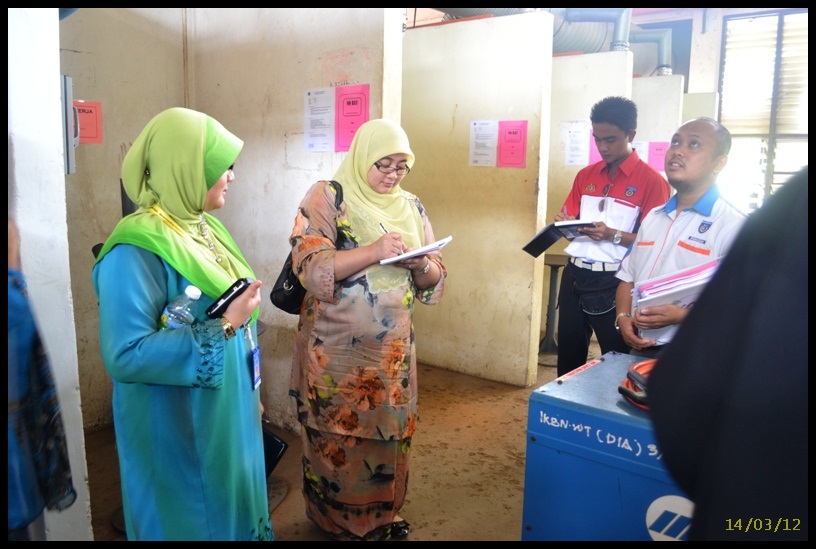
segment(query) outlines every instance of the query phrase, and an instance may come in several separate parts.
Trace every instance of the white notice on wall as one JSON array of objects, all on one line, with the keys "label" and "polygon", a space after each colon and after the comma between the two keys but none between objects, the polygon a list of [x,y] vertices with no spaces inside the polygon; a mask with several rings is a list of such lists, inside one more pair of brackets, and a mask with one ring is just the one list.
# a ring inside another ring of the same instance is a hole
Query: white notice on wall
[{"label": "white notice on wall", "polygon": [[574,120],[572,121],[562,121],[560,125],[560,144],[564,154],[564,162],[566,166],[586,166],[589,162],[591,125],[589,120]]},{"label": "white notice on wall", "polygon": [[632,148],[637,151],[639,158],[645,162],[648,162],[649,158],[649,153],[650,143],[647,141],[632,141]]},{"label": "white notice on wall", "polygon": [[470,136],[470,143],[469,166],[495,167],[498,144],[498,120],[482,120],[471,122]]},{"label": "white notice on wall", "polygon": [[330,87],[307,90],[304,95],[304,144],[306,152],[334,152],[335,89]]}]

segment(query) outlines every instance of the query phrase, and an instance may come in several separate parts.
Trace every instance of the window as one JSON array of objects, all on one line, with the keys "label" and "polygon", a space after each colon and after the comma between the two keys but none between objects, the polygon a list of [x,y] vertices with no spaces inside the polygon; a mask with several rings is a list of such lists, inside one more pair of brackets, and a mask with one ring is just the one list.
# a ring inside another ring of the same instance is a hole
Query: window
[{"label": "window", "polygon": [[746,212],[753,211],[791,176],[808,163],[808,10],[786,10],[746,16],[736,16],[724,19],[723,52],[720,79],[720,122],[732,132],[733,143],[727,167],[718,181],[726,196]]}]

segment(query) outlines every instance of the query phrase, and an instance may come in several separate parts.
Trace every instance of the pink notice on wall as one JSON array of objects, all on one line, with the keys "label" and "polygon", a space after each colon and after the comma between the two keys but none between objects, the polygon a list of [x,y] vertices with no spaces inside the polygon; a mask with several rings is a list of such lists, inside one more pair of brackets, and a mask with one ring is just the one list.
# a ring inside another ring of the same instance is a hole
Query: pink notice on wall
[{"label": "pink notice on wall", "polygon": [[667,150],[671,142],[649,142],[648,163],[649,165],[659,172],[665,172],[665,158]]},{"label": "pink notice on wall", "polygon": [[347,152],[358,128],[369,120],[369,105],[370,87],[368,83],[362,85],[337,87],[335,95],[335,152]]},{"label": "pink notice on wall", "polygon": [[[634,142],[632,147],[638,151],[640,159],[646,162],[657,171],[662,173],[665,169],[664,162],[666,153],[670,143],[668,142]],[[593,137],[590,134],[590,143],[589,166],[602,160]]]},{"label": "pink notice on wall", "polygon": [[602,160],[602,158],[599,152],[592,133],[590,131],[589,140],[590,144],[589,149],[589,161],[588,165],[594,164]]},{"label": "pink notice on wall", "polygon": [[101,144],[103,142],[101,112],[101,103],[81,100],[74,100],[73,103],[77,113],[80,132],[80,144],[91,143]]},{"label": "pink notice on wall", "polygon": [[518,121],[499,121],[499,128],[498,145],[496,167],[505,167],[526,168],[527,128],[528,124],[526,120]]}]

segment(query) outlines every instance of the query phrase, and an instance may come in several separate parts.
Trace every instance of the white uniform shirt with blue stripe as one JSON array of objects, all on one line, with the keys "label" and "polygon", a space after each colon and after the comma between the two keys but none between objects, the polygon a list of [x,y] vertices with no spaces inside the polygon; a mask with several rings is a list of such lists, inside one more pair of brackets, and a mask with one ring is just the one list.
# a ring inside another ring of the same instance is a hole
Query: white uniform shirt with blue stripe
[{"label": "white uniform shirt with blue stripe", "polygon": [[616,277],[625,282],[638,282],[698,265],[724,256],[727,252],[746,219],[746,215],[722,197],[715,184],[689,209],[677,211],[677,195],[672,196],[665,205],[655,208],[644,218],[635,240],[622,261]]}]

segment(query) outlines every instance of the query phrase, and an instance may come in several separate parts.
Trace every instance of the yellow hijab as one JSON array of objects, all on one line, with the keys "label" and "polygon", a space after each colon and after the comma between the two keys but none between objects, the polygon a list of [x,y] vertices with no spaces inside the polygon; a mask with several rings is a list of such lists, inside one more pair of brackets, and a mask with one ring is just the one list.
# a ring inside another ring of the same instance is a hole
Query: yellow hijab
[{"label": "yellow hijab", "polygon": [[373,119],[360,126],[353,139],[349,151],[334,176],[335,180],[341,183],[349,217],[355,231],[361,239],[360,245],[369,244],[382,236],[381,223],[390,231],[402,232],[404,243],[413,248],[424,245],[424,230],[419,212],[409,199],[413,196],[403,190],[398,183],[386,194],[377,193],[369,184],[367,174],[375,162],[386,156],[401,153],[407,155],[407,167],[412,167],[415,159],[405,132],[397,123],[385,119]]},{"label": "yellow hijab", "polygon": [[[349,151],[334,176],[334,180],[340,182],[343,188],[346,210],[349,221],[361,245],[371,244],[383,235],[380,223],[390,231],[400,232],[404,243],[408,246],[414,248],[424,245],[424,229],[419,211],[411,201],[412,195],[396,185],[386,194],[377,193],[368,182],[368,173],[375,162],[386,156],[401,153],[407,156],[407,166],[412,168],[415,158],[405,131],[395,122],[384,119],[373,119],[361,125],[354,136]],[[409,271],[398,267],[374,265],[366,270],[370,290],[375,293],[390,290],[404,284]]]}]

